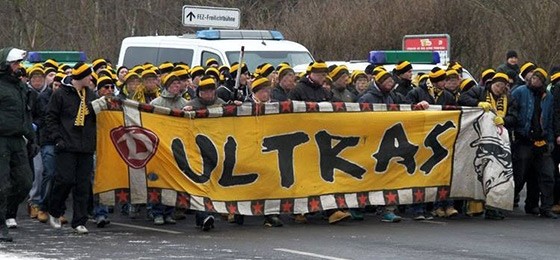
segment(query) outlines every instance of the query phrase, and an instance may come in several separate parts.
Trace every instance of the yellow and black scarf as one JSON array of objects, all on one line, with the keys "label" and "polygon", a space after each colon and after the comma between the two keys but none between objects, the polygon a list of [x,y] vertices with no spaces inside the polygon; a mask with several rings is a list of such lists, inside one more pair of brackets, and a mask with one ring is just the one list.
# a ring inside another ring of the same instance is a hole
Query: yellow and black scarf
[{"label": "yellow and black scarf", "polygon": [[77,93],[80,98],[80,104],[77,113],[74,126],[84,126],[85,120],[85,116],[89,114],[89,109],[87,108],[86,99],[86,90],[87,89],[83,88],[81,90],[77,91]]},{"label": "yellow and black scarf", "polygon": [[495,101],[494,97],[490,91],[488,91],[486,97],[486,102],[490,103],[492,106],[492,108],[496,110],[497,115],[503,118],[506,115],[507,111],[507,105],[508,101],[507,99],[507,95],[501,95],[499,99]]}]

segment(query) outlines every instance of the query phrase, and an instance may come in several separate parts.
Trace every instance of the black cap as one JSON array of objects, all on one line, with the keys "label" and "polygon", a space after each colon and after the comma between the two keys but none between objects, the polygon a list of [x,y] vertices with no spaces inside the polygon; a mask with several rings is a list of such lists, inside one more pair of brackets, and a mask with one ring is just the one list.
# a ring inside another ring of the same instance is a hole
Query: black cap
[{"label": "black cap", "polygon": [[506,55],[507,60],[508,59],[513,57],[518,58],[517,52],[513,50],[509,50]]}]

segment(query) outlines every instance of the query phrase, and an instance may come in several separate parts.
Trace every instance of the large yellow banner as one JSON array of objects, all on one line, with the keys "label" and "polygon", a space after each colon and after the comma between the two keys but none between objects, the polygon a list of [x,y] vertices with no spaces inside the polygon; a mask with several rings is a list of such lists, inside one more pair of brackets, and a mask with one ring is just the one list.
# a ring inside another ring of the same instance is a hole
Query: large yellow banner
[{"label": "large yellow banner", "polygon": [[309,199],[315,197],[323,200],[322,208],[341,206],[328,204],[329,200],[320,196],[342,194],[346,200],[351,193],[354,198],[363,192],[368,198],[357,201],[361,204],[402,204],[447,198],[452,174],[454,149],[459,130],[461,110],[438,111],[387,111],[308,113],[283,113],[207,118],[195,118],[179,117],[178,111],[150,112],[131,106],[121,111],[102,110],[98,112],[98,137],[96,175],[94,192],[114,201],[159,202],[172,205],[189,206],[189,202],[180,204],[181,199],[201,198],[208,201],[239,202]]}]

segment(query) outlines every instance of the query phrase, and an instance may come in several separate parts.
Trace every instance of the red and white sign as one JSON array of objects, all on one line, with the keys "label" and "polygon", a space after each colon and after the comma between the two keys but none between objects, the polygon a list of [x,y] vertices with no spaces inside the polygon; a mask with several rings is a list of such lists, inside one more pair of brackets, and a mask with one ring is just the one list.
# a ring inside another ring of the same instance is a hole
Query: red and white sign
[{"label": "red and white sign", "polygon": [[430,35],[407,35],[403,37],[403,50],[412,51],[437,51],[440,55],[441,63],[447,63],[450,58],[450,36],[447,34],[434,34]]},{"label": "red and white sign", "polygon": [[110,133],[111,139],[119,154],[126,163],[132,168],[137,169],[144,167],[156,153],[159,141],[157,135],[150,130],[140,127],[134,126],[124,127],[123,126],[112,129]]}]

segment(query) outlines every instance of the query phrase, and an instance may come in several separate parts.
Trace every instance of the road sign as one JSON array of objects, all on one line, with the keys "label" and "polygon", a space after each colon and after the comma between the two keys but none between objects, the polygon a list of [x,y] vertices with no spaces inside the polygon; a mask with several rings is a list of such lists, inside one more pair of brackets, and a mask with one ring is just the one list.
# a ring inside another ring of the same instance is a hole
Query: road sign
[{"label": "road sign", "polygon": [[451,58],[450,54],[451,54],[450,36],[447,34],[427,34],[423,35],[405,35],[403,38],[403,50],[414,51],[437,51],[440,55],[441,63],[447,63]]},{"label": "road sign", "polygon": [[219,28],[238,29],[240,26],[240,10],[237,8],[228,8],[216,7],[200,6],[196,6],[184,5],[182,11],[182,22],[184,26],[193,27],[202,27]]}]

